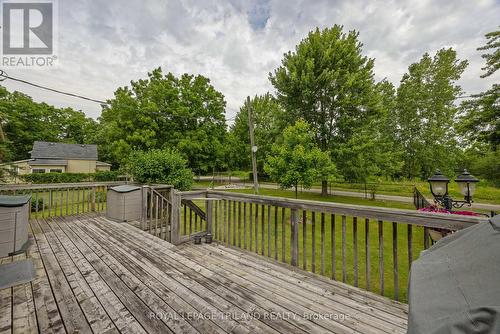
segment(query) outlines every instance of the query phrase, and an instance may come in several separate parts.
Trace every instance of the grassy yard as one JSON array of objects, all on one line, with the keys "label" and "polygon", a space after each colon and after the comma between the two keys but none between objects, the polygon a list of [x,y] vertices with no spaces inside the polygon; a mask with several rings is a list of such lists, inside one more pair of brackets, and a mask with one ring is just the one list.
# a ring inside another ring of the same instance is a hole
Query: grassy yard
[{"label": "grassy yard", "polygon": [[[319,194],[305,191],[299,192],[297,197],[300,199],[322,201],[349,204],[363,205],[398,208],[405,209],[414,209],[413,203],[406,203],[394,201],[380,200],[375,200],[345,196],[337,196],[339,195],[324,197]],[[275,189],[267,189],[261,188],[259,193],[262,195],[284,197],[291,198],[295,198],[295,193],[289,190]],[[193,187],[206,188],[210,186],[210,182],[196,182]],[[247,189],[225,190],[236,192],[252,194],[254,190],[249,188]]]},{"label": "grassy yard", "polygon": [[[366,191],[369,196],[373,190],[377,194],[381,194],[403,196],[412,197],[414,187],[416,186],[420,192],[429,198],[433,198],[429,188],[428,182],[424,181],[384,181],[378,184],[370,183],[366,184]],[[483,182],[479,182],[474,196],[474,201],[482,203],[496,204],[500,204],[500,188],[491,186]],[[357,183],[334,182],[329,185],[333,191],[338,190],[351,191],[365,193],[365,184]],[[452,197],[458,199],[462,199],[463,197],[459,191],[458,186],[455,182],[450,182],[449,187],[449,192]],[[197,186],[210,187],[212,182],[209,181],[195,183]],[[315,184],[312,188],[320,189],[320,184]],[[263,184],[277,185],[275,183],[265,182]],[[251,186],[251,181],[246,180],[245,183]],[[221,185],[219,182],[215,185]]]},{"label": "grassy yard", "polygon": [[[418,190],[428,198],[432,198],[428,182],[422,181],[408,181],[390,182],[386,182],[379,184],[367,184],[367,190],[369,194],[371,190],[375,190],[376,194],[382,194],[404,196],[413,196],[413,188],[416,186]],[[500,188],[495,187],[479,182],[474,195],[474,200],[477,202],[495,204],[500,204]],[[364,184],[335,183],[331,184],[334,190],[341,190],[363,192],[365,188]],[[458,186],[455,182],[449,182],[449,192],[452,197],[458,199],[462,199],[463,197],[460,192]],[[319,184],[314,187],[319,189]]]}]

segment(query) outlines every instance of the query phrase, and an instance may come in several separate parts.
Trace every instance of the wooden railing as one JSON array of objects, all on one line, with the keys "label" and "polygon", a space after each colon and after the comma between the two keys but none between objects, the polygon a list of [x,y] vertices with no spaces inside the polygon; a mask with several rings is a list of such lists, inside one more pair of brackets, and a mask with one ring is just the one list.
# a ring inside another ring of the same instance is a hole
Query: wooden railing
[{"label": "wooden railing", "polygon": [[300,200],[225,192],[209,191],[176,193],[181,204],[184,199],[197,200],[205,211],[206,221],[195,231],[191,231],[188,226],[192,223],[190,209],[180,204],[172,211],[178,211],[177,218],[172,221],[172,229],[178,231],[178,237],[172,237],[178,243],[188,241],[190,236],[197,234],[212,233],[215,240],[228,246],[240,248],[307,270],[403,301],[407,300],[407,279],[411,263],[418,258],[420,252],[429,247],[429,229],[459,230],[487,220],[484,218],[423,212],[417,211]]},{"label": "wooden railing", "polygon": [[[142,202],[141,219],[136,226],[154,235],[175,244],[190,241],[193,236],[211,233],[216,241],[231,247],[239,248],[316,273],[402,301],[407,301],[406,289],[408,273],[412,263],[430,244],[429,229],[437,229],[455,231],[486,221],[486,218],[353,205],[203,190],[199,191],[178,192],[169,185],[142,186]],[[106,192],[109,187],[120,183],[103,183],[54,184],[46,185],[0,185],[0,194],[32,194],[31,211],[32,218],[74,215],[90,212],[103,212],[106,208]]]},{"label": "wooden railing", "polygon": [[140,224],[140,228],[162,239],[169,241],[173,241],[171,235],[172,203],[176,203],[177,196],[175,194],[173,187],[168,185],[146,185],[142,187],[142,216]]},{"label": "wooden railing", "polygon": [[414,186],[413,195],[413,201],[416,208],[417,209],[428,208],[432,206],[431,204],[419,190],[415,187]]},{"label": "wooden railing", "polygon": [[177,225],[177,229],[174,228],[174,232],[178,235],[174,239],[178,243],[186,242],[196,235],[203,235],[207,233],[207,231],[211,231],[211,226],[208,226],[208,221],[212,222],[212,217],[213,209],[211,200],[207,198],[207,191],[204,190],[200,191],[196,191],[176,192],[176,196],[174,196],[177,200],[178,206],[177,223],[171,226]]},{"label": "wooden railing", "polygon": [[106,196],[108,188],[115,185],[124,184],[124,182],[100,182],[98,183],[76,183],[54,184],[24,184],[10,185],[8,184],[0,185],[0,195],[17,195],[28,194],[32,196],[31,201],[31,216],[36,218],[75,215],[90,212],[103,212],[106,208]]}]

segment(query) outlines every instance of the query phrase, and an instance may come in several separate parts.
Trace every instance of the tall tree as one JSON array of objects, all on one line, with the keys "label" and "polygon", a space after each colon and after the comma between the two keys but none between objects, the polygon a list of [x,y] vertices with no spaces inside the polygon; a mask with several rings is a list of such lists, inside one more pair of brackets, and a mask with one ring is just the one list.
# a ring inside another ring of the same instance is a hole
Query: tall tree
[{"label": "tall tree", "polygon": [[0,149],[1,159],[5,160],[19,160],[29,158],[29,151],[31,151],[34,141],[39,140],[59,142],[91,143],[93,139],[93,132],[96,127],[96,122],[90,118],[87,118],[83,112],[74,110],[70,108],[59,109],[44,103],[38,103],[33,101],[31,97],[17,91],[10,93],[4,87],[0,86],[0,114],[2,117],[0,121],[4,135],[4,139],[0,144]]},{"label": "tall tree", "polygon": [[419,62],[411,64],[408,69],[408,73],[404,74],[397,92],[397,112],[398,140],[403,152],[403,176],[410,178],[420,177],[426,178],[437,168],[453,173],[459,153],[454,125],[458,109],[455,104],[455,100],[462,92],[461,87],[456,84],[468,64],[466,60],[459,60],[454,50],[450,48],[440,50],[432,57],[426,52]]},{"label": "tall tree", "polygon": [[187,158],[189,167],[198,173],[211,170],[220,154],[225,133],[225,120],[224,113],[225,105],[224,96],[211,85],[209,79],[200,75],[196,76],[185,74],[177,78],[171,73],[163,74],[160,67],[147,74],[149,78],[131,82],[131,87],[123,87],[116,90],[114,99],[110,100],[110,105],[105,107],[100,118],[101,126],[99,135],[102,153],[111,161],[116,164],[122,163],[133,150],[145,150],[167,148],[175,148]]},{"label": "tall tree", "polygon": [[[263,95],[253,97],[250,101],[253,114],[255,143],[258,148],[257,155],[257,165],[259,171],[263,171],[264,162],[266,157],[271,151],[271,147],[276,138],[281,135],[283,127],[280,123],[285,112],[278,102],[269,92]],[[230,128],[228,140],[226,144],[229,152],[235,153],[228,156],[234,158],[233,166],[238,168],[247,169],[251,169],[251,152],[249,135],[248,116],[248,108],[246,100],[236,116],[233,124]]]},{"label": "tall tree", "polygon": [[485,51],[492,50],[492,52],[486,52],[482,54],[482,58],[486,60],[486,65],[482,69],[486,71],[486,72],[480,76],[483,78],[490,76],[496,72],[500,67],[500,30],[496,30],[485,35],[487,41],[486,45],[478,48],[479,51]]},{"label": "tall tree", "polygon": [[61,141],[72,143],[78,143],[93,144],[96,139],[96,135],[98,124],[94,119],[87,117],[82,111],[76,111],[71,108],[65,108],[63,109],[59,109],[59,137]]},{"label": "tall tree", "polygon": [[320,150],[316,145],[314,139],[314,133],[307,122],[303,120],[299,120],[292,126],[287,127],[283,134],[283,138],[277,142],[272,146],[272,153],[267,157],[264,169],[282,188],[294,187],[295,191],[295,196],[297,199],[298,186],[301,185],[305,188],[310,188],[315,181],[322,181],[335,174],[335,168],[331,161],[328,153]]},{"label": "tall tree", "polygon": [[[491,145],[491,149],[496,150],[500,144],[500,84],[494,83],[490,89],[485,92],[475,95],[470,100],[466,101],[462,104],[462,114],[459,128],[469,141],[473,141],[477,140]],[[491,52],[481,55],[486,61],[486,66],[482,69],[486,71],[481,77],[483,78],[493,75],[500,67],[500,31],[497,31],[486,34],[487,44],[477,49],[480,50],[491,50]]]},{"label": "tall tree", "polygon": [[[284,55],[281,66],[269,75],[271,82],[277,90],[277,97],[286,110],[287,123],[292,124],[301,117],[308,122],[315,131],[314,136],[316,142],[321,149],[330,151],[334,160],[338,162],[339,172],[344,175],[351,175],[348,165],[342,165],[339,160],[343,151],[352,149],[352,139],[358,130],[372,120],[377,111],[377,99],[374,91],[373,68],[374,61],[362,55],[362,45],[358,40],[359,35],[355,30],[344,34],[342,26],[336,25],[334,27],[310,32],[296,47],[294,52],[289,52]],[[323,181],[322,186],[323,194],[327,193],[327,183]]]},{"label": "tall tree", "polygon": [[[458,128],[462,135],[464,140],[464,146],[468,147],[466,149],[464,162],[473,173],[490,181],[497,186],[500,185],[500,84],[494,83],[490,89],[485,92],[473,95],[472,99],[465,101],[461,106],[462,113],[459,121]],[[500,31],[497,31],[486,34],[487,44],[477,49],[481,51],[489,51],[481,56],[486,60],[486,66],[482,69],[486,71],[481,77],[487,77],[496,73],[500,67]]]},{"label": "tall tree", "polygon": [[402,166],[401,153],[397,146],[395,134],[396,126],[395,117],[395,91],[394,86],[385,79],[375,85],[375,89],[377,105],[375,108],[377,117],[369,117],[366,122],[359,126],[357,130],[351,137],[347,143],[340,145],[336,151],[336,161],[338,169],[343,171],[344,178],[348,180],[355,180],[359,182],[375,181],[380,178],[386,179],[397,175]]}]

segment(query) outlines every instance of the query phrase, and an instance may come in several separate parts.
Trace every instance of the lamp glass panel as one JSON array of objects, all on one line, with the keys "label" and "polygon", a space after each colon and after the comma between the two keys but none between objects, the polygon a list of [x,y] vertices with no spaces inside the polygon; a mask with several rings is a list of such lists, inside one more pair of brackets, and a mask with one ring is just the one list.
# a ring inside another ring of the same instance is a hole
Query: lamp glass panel
[{"label": "lamp glass panel", "polygon": [[[476,191],[476,183],[474,182],[460,182],[459,181],[458,186],[462,195],[471,197],[473,196],[475,191]],[[467,189],[467,184],[469,185],[469,189]]]},{"label": "lamp glass panel", "polygon": [[470,184],[469,182],[469,191],[470,189],[469,195],[471,198],[474,194],[476,189],[476,184],[475,182],[471,182]]},{"label": "lamp glass panel", "polygon": [[432,188],[432,192],[436,195],[438,196],[442,196],[446,194],[447,187],[447,183],[449,182],[441,181],[434,181],[430,182]]},{"label": "lamp glass panel", "polygon": [[468,196],[468,193],[467,182],[457,182],[459,189],[460,193],[464,196]]},{"label": "lamp glass panel", "polygon": [[[464,197],[468,196],[471,197],[473,196],[476,188],[476,186],[475,182],[458,182],[459,189],[461,193]],[[469,187],[466,186],[468,185]]]}]

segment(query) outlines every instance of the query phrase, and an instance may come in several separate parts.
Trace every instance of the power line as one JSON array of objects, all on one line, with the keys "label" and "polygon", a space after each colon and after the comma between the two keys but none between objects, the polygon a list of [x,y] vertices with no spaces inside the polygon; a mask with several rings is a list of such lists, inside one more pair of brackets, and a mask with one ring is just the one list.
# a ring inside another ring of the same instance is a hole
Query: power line
[{"label": "power line", "polygon": [[1,81],[8,79],[30,85],[34,87],[40,88],[43,89],[57,93],[69,96],[86,100],[94,102],[101,104],[108,104],[107,102],[87,97],[77,94],[62,91],[44,86],[30,82],[26,80],[21,79],[10,76],[4,71],[0,69],[0,75],[3,79],[0,80]]},{"label": "power line", "polygon": [[[77,94],[62,91],[44,86],[30,82],[26,80],[15,78],[9,75],[4,71],[0,69],[0,81],[4,81],[4,80],[8,79],[26,84],[31,85],[31,86],[43,89],[57,93],[69,96],[86,100],[94,102],[101,104],[108,104],[108,102],[103,101],[87,97]],[[227,119],[225,119],[225,121],[229,121],[233,120],[237,117],[235,116],[232,117]]]}]

